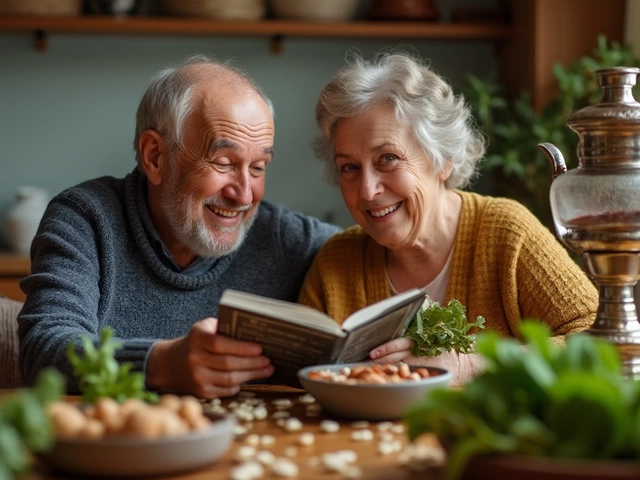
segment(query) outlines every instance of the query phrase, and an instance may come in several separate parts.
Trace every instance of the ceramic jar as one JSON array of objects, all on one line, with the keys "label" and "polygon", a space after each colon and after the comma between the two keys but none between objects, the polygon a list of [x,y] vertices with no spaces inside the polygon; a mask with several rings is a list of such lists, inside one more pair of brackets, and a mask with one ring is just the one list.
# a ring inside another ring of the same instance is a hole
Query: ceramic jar
[{"label": "ceramic jar", "polygon": [[5,222],[7,237],[10,247],[16,252],[22,254],[29,254],[30,247],[48,203],[47,193],[45,189],[29,186],[19,187],[15,195],[15,200],[6,213]]}]

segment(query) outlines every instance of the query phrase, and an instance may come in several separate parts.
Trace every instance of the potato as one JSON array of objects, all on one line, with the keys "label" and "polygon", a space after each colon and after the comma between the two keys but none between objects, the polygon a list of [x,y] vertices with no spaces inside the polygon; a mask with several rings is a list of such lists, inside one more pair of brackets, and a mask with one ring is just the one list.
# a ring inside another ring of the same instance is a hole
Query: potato
[{"label": "potato", "polygon": [[116,433],[121,431],[124,425],[124,418],[120,412],[121,408],[117,402],[111,398],[103,397],[97,400],[94,406],[95,411],[93,417],[101,422],[109,433]]},{"label": "potato", "polygon": [[85,416],[75,405],[64,402],[56,402],[48,406],[48,411],[53,425],[54,431],[56,436],[62,438],[72,438],[77,436],[82,432],[86,425],[87,420]]},{"label": "potato", "polygon": [[165,425],[165,420],[166,410],[158,406],[151,406],[137,409],[130,413],[126,419],[123,431],[123,433],[134,435],[148,439],[154,439],[160,437],[163,433]]}]

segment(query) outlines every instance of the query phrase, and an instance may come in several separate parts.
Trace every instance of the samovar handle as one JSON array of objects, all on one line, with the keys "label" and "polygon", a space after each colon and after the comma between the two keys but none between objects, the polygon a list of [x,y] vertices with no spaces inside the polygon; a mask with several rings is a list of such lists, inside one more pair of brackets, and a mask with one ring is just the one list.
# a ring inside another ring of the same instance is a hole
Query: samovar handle
[{"label": "samovar handle", "polygon": [[537,146],[545,155],[552,165],[553,168],[552,179],[554,179],[563,173],[567,171],[566,163],[561,152],[557,147],[550,143],[545,142],[537,145]]}]

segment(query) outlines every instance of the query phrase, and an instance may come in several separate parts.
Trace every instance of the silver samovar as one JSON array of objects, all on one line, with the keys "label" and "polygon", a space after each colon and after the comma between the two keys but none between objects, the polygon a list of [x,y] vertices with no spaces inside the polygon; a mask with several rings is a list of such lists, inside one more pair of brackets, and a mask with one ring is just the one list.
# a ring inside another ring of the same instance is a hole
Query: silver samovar
[{"label": "silver samovar", "polygon": [[595,322],[586,332],[611,341],[618,348],[626,377],[640,378],[640,325],[634,299],[634,287],[640,278],[640,105],[633,96],[632,90],[640,69],[633,67],[618,67],[599,70],[595,72],[604,95],[599,103],[573,112],[566,124],[579,135],[578,166],[568,172],[561,152],[549,142],[538,145],[552,163],[554,171],[550,192],[550,204],[557,235],[565,245],[579,254],[586,272],[599,288],[599,306]]}]

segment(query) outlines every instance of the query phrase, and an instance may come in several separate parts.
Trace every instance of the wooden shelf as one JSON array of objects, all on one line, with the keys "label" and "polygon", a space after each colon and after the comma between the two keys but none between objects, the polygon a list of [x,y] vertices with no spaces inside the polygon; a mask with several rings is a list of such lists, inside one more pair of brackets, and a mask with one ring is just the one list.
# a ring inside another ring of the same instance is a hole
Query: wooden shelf
[{"label": "wooden shelf", "polygon": [[246,22],[238,21],[222,21],[194,18],[154,17],[125,17],[103,16],[55,17],[0,16],[0,32],[35,32],[40,49],[45,46],[47,33],[78,33],[89,34],[102,33],[125,34],[161,34],[208,35],[269,36],[278,41],[284,37],[349,37],[372,38],[406,38],[452,40],[466,40],[473,39],[498,40],[510,38],[511,26],[502,24],[486,24],[419,22],[380,22],[362,21],[338,23],[310,22],[271,20]]}]

